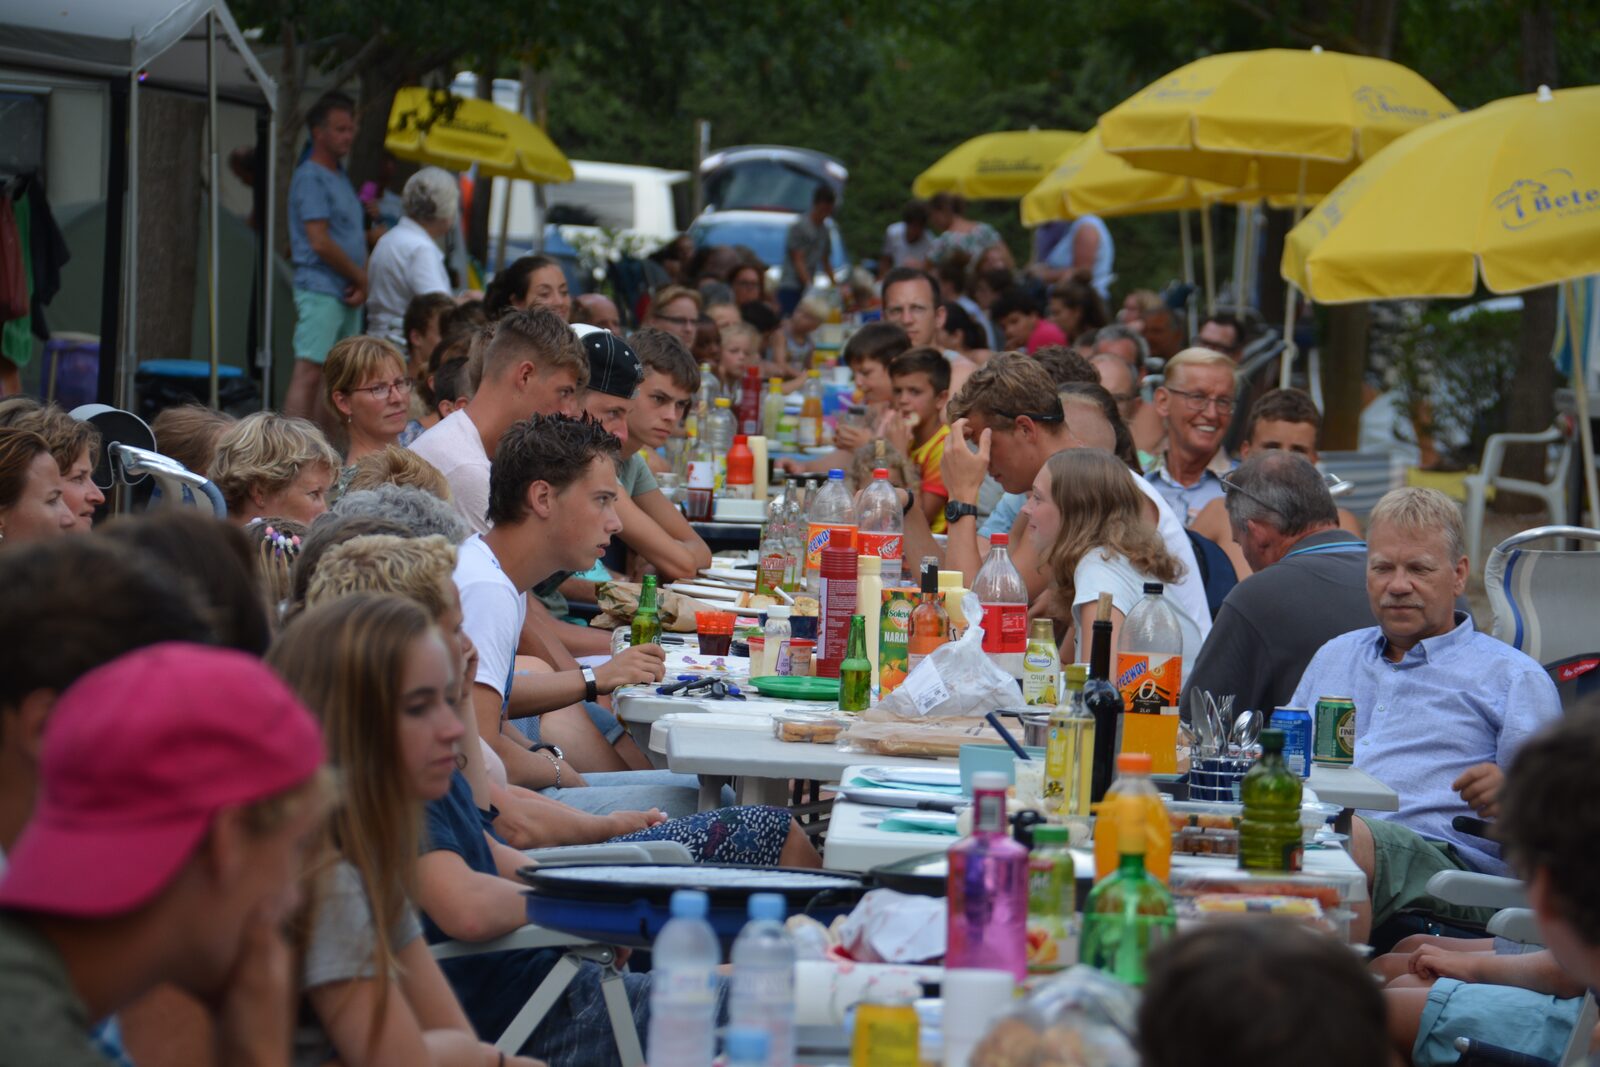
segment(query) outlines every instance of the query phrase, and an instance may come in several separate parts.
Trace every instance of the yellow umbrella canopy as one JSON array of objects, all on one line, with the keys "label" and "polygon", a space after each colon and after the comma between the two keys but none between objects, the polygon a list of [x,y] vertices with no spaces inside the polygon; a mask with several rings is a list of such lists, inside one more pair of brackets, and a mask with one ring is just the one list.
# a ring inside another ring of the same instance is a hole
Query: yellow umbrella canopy
[{"label": "yellow umbrella canopy", "polygon": [[1237,187],[1252,185],[1268,193],[1324,193],[1389,143],[1421,126],[1457,112],[1454,106],[1420,75],[1392,61],[1313,49],[1308,51],[1276,49],[1214,55],[1194,61],[1150,85],[1102,116],[1098,125],[1104,147],[1139,168],[1169,172]]},{"label": "yellow umbrella canopy", "polygon": [[1005,131],[981,135],[965,142],[949,152],[916,178],[912,186],[915,196],[928,197],[940,192],[952,192],[971,199],[1019,199],[1040,181],[1062,155],[1084,136],[1074,131],[1033,129],[1024,131]]},{"label": "yellow umbrella canopy", "polygon": [[1412,297],[1466,297],[1474,293],[1479,278],[1493,292],[1513,292],[1600,272],[1600,149],[1591,133],[1600,127],[1600,87],[1585,87],[1506,98],[1420,129],[1384,150],[1336,189],[1288,235],[1282,261],[1283,275],[1314,299],[1328,303]]},{"label": "yellow umbrella canopy", "polygon": [[452,97],[420,87],[405,87],[396,92],[384,146],[395,157],[458,171],[477,165],[481,176],[553,183],[573,181],[574,173],[568,160],[540,128],[516,113],[481,99]]}]

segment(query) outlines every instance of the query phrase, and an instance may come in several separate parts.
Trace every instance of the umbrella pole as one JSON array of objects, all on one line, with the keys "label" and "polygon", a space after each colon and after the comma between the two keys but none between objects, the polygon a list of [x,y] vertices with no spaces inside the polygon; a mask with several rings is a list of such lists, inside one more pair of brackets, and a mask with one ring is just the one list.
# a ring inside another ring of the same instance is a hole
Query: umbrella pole
[{"label": "umbrella pole", "polygon": [[1210,203],[1200,209],[1201,230],[1203,247],[1203,263],[1206,297],[1207,315],[1215,314],[1215,269],[1213,243],[1210,215]]},{"label": "umbrella pole", "polygon": [[1600,500],[1600,491],[1597,487],[1593,434],[1590,421],[1586,379],[1587,373],[1584,335],[1578,311],[1578,281],[1570,280],[1562,283],[1567,316],[1569,341],[1572,349],[1572,371],[1582,458],[1586,499],[1590,526],[1594,525],[1600,515],[1597,505]]},{"label": "umbrella pole", "polygon": [[[1180,233],[1180,252],[1182,260],[1182,279],[1186,286],[1191,287],[1191,297],[1194,280],[1193,254],[1188,211],[1181,209],[1178,213]],[[1191,298],[1187,301],[1188,335],[1193,338],[1197,330],[1198,302]]]},{"label": "umbrella pole", "polygon": [[[1289,388],[1293,364],[1297,351],[1294,340],[1294,327],[1297,291],[1294,285],[1285,279],[1285,315],[1283,337],[1285,348],[1280,364],[1280,388]],[[1304,209],[1305,185],[1307,162],[1302,158],[1299,163],[1296,198],[1292,225],[1298,225],[1303,215]]]}]

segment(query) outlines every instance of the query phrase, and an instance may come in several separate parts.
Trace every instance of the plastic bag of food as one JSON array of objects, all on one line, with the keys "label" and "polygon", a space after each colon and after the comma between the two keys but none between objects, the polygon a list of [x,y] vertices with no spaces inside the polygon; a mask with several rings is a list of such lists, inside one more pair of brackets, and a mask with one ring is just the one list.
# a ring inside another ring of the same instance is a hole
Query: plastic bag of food
[{"label": "plastic bag of food", "polygon": [[972,1067],[1138,1067],[1139,1058],[1135,1050],[1137,991],[1096,970],[1080,964],[1041,984],[1015,1011],[997,1020],[974,1050],[969,1061]]},{"label": "plastic bag of food", "polygon": [[844,750],[880,755],[936,758],[959,756],[961,746],[969,744],[1001,744],[1001,739],[985,720],[966,718],[942,718],[922,720],[866,721],[862,718],[851,723],[838,738],[837,745]]},{"label": "plastic bag of food", "polygon": [[979,718],[998,708],[1016,706],[1019,698],[1018,683],[982,649],[981,602],[970,592],[963,600],[963,612],[971,623],[959,640],[941,645],[914,667],[896,689],[871,708],[865,718],[879,721],[895,719],[908,720],[960,717]]},{"label": "plastic bag of food", "polygon": [[[641,587],[638,583],[613,581],[597,583],[596,598],[600,613],[589,621],[592,627],[611,629],[630,625],[637,610]],[[657,589],[658,618],[663,632],[690,633],[695,631],[695,612],[725,610],[666,589]]]}]

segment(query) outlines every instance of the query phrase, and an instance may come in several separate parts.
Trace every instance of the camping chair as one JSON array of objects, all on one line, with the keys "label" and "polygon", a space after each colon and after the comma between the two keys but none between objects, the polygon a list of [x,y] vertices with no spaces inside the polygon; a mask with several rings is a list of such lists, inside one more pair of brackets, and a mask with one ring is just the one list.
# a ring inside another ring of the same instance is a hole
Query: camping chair
[{"label": "camping chair", "polygon": [[1388,452],[1326,451],[1320,454],[1320,468],[1325,474],[1334,476],[1342,483],[1349,483],[1351,488],[1336,494],[1340,506],[1349,510],[1364,522],[1383,495],[1403,483],[1403,467]]},{"label": "camping chair", "polygon": [[1490,552],[1484,575],[1485,589],[1493,614],[1493,635],[1535,659],[1551,673],[1566,709],[1600,685],[1600,619],[1593,607],[1600,599],[1600,553],[1592,551],[1532,550],[1523,546],[1552,537],[1594,542],[1600,541],[1600,530],[1566,526],[1545,526],[1522,532],[1502,542]]},{"label": "camping chair", "polygon": [[[640,1039],[617,960],[616,948],[587,939],[530,924],[502,937],[483,942],[446,941],[430,946],[434,957],[441,961],[510,950],[556,948],[565,952],[496,1041],[496,1049],[509,1054],[518,1052],[559,1000],[586,961],[599,964],[604,971],[601,986],[622,1067],[643,1067],[644,1061]],[[544,867],[625,863],[683,865],[692,864],[692,856],[682,844],[671,840],[526,850],[526,855]]]},{"label": "camping chair", "polygon": [[[1487,439],[1478,472],[1463,479],[1466,496],[1464,519],[1467,530],[1469,559],[1475,567],[1482,562],[1482,537],[1488,488],[1534,496],[1543,501],[1552,525],[1568,522],[1566,498],[1567,485],[1573,450],[1570,422],[1564,418],[1559,418],[1549,429],[1538,433],[1496,433]],[[1547,464],[1548,479],[1540,482],[1502,476],[1501,471],[1507,446],[1514,444],[1557,446],[1553,464]]]}]

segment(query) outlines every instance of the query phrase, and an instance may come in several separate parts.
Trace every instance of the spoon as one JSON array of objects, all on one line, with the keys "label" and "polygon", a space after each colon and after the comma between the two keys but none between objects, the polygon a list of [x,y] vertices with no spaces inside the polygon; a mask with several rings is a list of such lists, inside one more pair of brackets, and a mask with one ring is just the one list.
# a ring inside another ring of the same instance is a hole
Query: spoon
[{"label": "spoon", "polygon": [[1241,752],[1247,751],[1255,742],[1259,728],[1257,712],[1248,709],[1241,712],[1234,722],[1230,734],[1230,741],[1239,747]]}]

